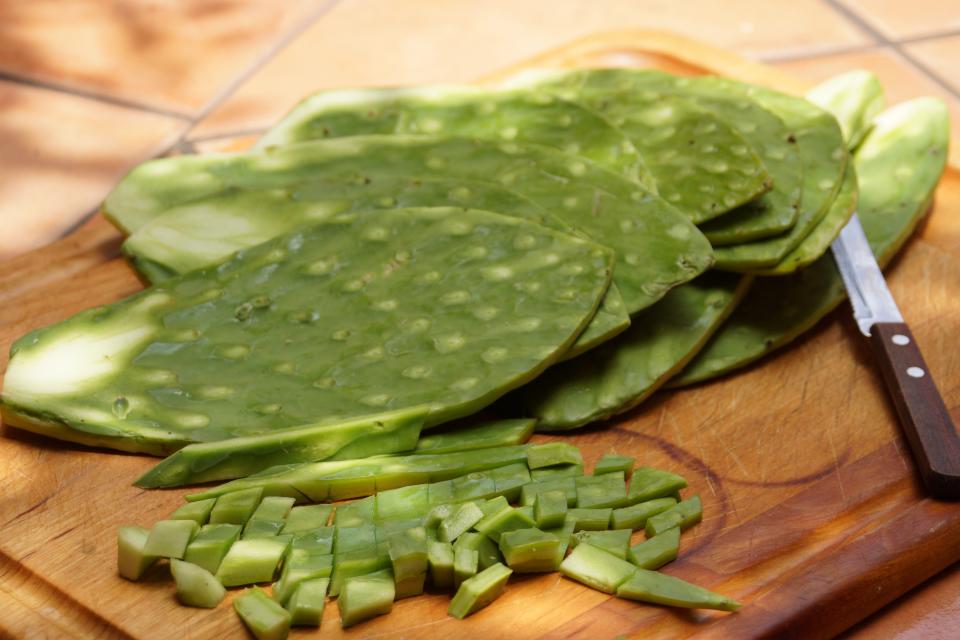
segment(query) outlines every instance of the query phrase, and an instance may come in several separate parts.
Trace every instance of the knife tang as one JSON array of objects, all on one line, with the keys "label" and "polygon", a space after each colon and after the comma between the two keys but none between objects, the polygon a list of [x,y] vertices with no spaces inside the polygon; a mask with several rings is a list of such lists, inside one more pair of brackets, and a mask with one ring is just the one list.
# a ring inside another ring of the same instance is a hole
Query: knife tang
[{"label": "knife tang", "polygon": [[905,323],[879,322],[871,326],[870,341],[879,362],[886,385],[892,397],[906,437],[928,492],[934,497],[949,500],[960,499],[960,438],[912,333]]}]

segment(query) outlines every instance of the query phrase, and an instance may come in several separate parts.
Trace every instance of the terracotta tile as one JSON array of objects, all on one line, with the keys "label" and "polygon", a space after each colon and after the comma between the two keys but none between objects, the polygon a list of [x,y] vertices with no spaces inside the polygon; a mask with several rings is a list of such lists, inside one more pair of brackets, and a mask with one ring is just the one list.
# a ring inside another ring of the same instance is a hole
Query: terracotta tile
[{"label": "terracotta tile", "polygon": [[891,48],[884,47],[864,51],[824,56],[778,63],[778,67],[802,78],[809,80],[812,85],[840,73],[854,69],[868,69],[878,75],[884,87],[889,104],[925,95],[937,96],[945,100],[950,108],[954,135],[960,130],[960,101],[916,68]]},{"label": "terracotta tile", "polygon": [[[949,84],[955,92],[960,92],[960,43],[960,35],[936,39],[908,45],[904,47],[907,52]],[[960,6],[956,12],[960,15]]]},{"label": "terracotta tile", "polygon": [[273,44],[284,33],[326,0],[191,0],[187,2],[121,0],[106,2],[99,0],[34,0],[0,2],[0,71],[178,111],[196,112]]},{"label": "terracotta tile", "polygon": [[819,0],[795,0],[789,3],[761,3],[750,0],[731,0],[720,4],[709,0],[611,0],[601,3],[588,0],[557,2],[546,0],[449,0],[442,2],[427,0],[347,0],[334,8],[258,73],[194,132],[199,136],[266,126],[278,118],[300,98],[315,90],[333,87],[468,81],[553,47],[597,31],[635,27],[671,30],[752,55],[784,55],[866,43],[866,35]]},{"label": "terracotta tile", "polygon": [[859,16],[863,20],[892,40],[898,40],[960,29],[960,8],[955,0],[914,0],[908,3],[901,0],[837,0],[842,4]]},{"label": "terracotta tile", "polygon": [[133,165],[157,153],[170,144],[186,125],[180,120],[105,104],[97,101],[7,82],[0,83],[0,176],[0,259],[40,246],[58,237],[96,207],[115,182]]}]

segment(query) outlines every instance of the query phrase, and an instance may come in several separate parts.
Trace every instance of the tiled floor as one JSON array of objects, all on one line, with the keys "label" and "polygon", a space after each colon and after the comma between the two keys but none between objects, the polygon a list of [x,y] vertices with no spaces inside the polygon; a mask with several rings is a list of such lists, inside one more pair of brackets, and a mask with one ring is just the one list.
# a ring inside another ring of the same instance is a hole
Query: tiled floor
[{"label": "tiled floor", "polygon": [[[956,0],[792,0],[788,2],[688,0],[491,0],[130,0],[0,0],[0,259],[38,247],[66,233],[93,210],[121,173],[144,159],[180,147],[206,149],[266,127],[306,93],[328,87],[467,81],[588,33],[630,27],[667,29],[773,63],[813,82],[854,67],[870,68],[882,78],[891,102],[925,94],[940,96],[950,104],[955,131],[960,131],[960,14]],[[859,628],[857,636],[892,637],[938,615],[919,592],[899,608]],[[929,602],[946,602],[960,587],[960,575],[956,571],[931,586]]]}]

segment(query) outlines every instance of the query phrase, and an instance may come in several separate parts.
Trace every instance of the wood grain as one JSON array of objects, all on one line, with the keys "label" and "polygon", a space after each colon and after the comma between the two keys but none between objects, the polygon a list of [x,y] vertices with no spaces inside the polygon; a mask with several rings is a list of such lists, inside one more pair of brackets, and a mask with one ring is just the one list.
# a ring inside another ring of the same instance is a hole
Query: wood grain
[{"label": "wood grain", "polygon": [[[664,570],[744,601],[739,613],[681,612],[614,599],[553,574],[512,579],[503,598],[463,622],[446,617],[447,595],[431,594],[396,602],[393,613],[343,632],[339,629],[336,605],[326,608],[322,637],[608,638],[620,635],[651,637],[825,637],[841,631],[960,558],[960,506],[922,497],[893,409],[871,354],[844,307],[791,347],[733,376],[706,385],[658,394],[622,418],[571,435],[590,464],[610,450],[636,456],[640,464],[659,466],[685,475],[704,500],[704,521],[683,537],[680,559]],[[129,483],[155,462],[150,458],[76,447],[3,427],[0,450],[0,635],[51,637],[222,638],[247,636],[227,603],[210,612],[179,607],[165,567],[155,568],[143,583],[129,583],[115,576],[115,528],[126,523],[149,525],[174,509],[185,491],[142,491]],[[0,276],[0,366],[5,366],[8,345],[24,332],[137,291],[141,283],[118,254],[119,235],[99,217],[66,241],[10,261]],[[949,170],[925,229],[910,243],[888,274],[890,286],[923,348],[954,420],[960,415],[960,353],[954,346],[960,327],[960,245],[948,240],[960,232],[960,170]],[[774,70],[663,34],[624,33],[584,40],[535,60],[537,65],[645,64],[687,72],[717,72],[788,88],[798,85]],[[314,631],[295,631],[291,637],[306,637]]]}]

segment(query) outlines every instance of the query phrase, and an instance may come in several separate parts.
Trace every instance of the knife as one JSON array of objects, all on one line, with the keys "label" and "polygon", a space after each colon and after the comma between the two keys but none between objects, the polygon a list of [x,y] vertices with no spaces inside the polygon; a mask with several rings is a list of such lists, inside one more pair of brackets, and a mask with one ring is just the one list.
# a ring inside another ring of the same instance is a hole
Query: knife
[{"label": "knife", "polygon": [[860,332],[867,337],[879,362],[885,383],[893,400],[914,459],[927,490],[932,496],[942,499],[960,499],[960,438],[913,336],[887,286],[869,245],[858,217],[855,213],[832,244],[832,252],[849,297]]}]

